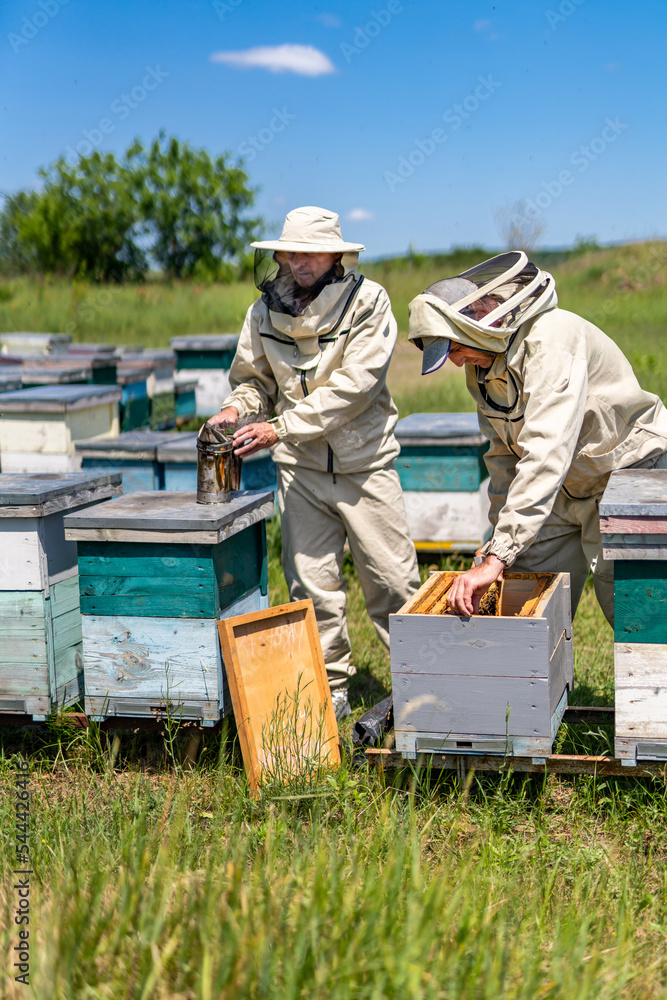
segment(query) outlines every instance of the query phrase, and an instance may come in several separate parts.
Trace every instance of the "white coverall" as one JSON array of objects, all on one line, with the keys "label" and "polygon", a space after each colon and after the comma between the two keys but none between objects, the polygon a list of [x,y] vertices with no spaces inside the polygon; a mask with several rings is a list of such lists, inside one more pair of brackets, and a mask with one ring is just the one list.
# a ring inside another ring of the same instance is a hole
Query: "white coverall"
[{"label": "white coverall", "polygon": [[272,421],[279,440],[272,450],[278,469],[278,498],[283,530],[283,566],[292,600],[313,598],[331,690],[345,688],[353,671],[345,613],[345,585],[341,570],[346,536],[364,594],[367,609],[381,640],[388,646],[388,615],[398,610],[420,586],[416,552],[408,534],[402,491],[393,463],[400,450],[394,435],[397,412],[386,385],[386,375],[398,333],[386,290],[352,270],[343,280],[326,286],[299,317],[271,311],[261,299],[249,308],[229,376],[233,390],[221,406],[236,406],[240,418],[259,412],[278,414]]},{"label": "white coverall", "polygon": [[483,551],[494,555],[518,572],[570,572],[573,615],[593,561],[596,594],[607,619],[613,624],[613,564],[603,560],[597,507],[612,470],[662,463],[667,446],[667,411],[658,397],[642,390],[627,359],[613,341],[590,322],[558,307],[554,288],[544,284],[541,307],[531,307],[531,318],[513,330],[487,329],[477,334],[473,320],[456,320],[457,310],[425,293],[411,303],[410,339],[423,338],[439,330],[438,314],[447,315],[446,337],[465,346],[499,353],[488,370],[466,363],[467,386],[477,405],[480,428],[491,444],[485,458],[489,472],[490,520],[494,534]]}]

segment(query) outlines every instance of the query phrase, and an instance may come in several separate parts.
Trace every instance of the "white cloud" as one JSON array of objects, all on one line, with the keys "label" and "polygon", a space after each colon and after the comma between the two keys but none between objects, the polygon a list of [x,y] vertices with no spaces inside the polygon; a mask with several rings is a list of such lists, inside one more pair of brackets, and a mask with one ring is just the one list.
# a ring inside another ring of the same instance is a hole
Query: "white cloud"
[{"label": "white cloud", "polygon": [[218,62],[237,68],[262,68],[274,73],[290,72],[311,77],[335,73],[335,67],[326,55],[314,47],[295,44],[284,44],[279,46],[267,46],[238,51],[218,52],[211,55],[211,61]]},{"label": "white cloud", "polygon": [[317,16],[316,20],[326,28],[340,28],[342,23],[336,15],[332,13],[324,12]]},{"label": "white cloud", "polygon": [[366,221],[374,220],[374,214],[368,210],[360,207],[361,208],[356,208],[347,213],[346,218],[349,221],[357,222]]},{"label": "white cloud", "polygon": [[473,26],[473,30],[480,32],[488,31],[491,28],[492,24],[491,20],[487,19],[479,19],[474,22]]}]

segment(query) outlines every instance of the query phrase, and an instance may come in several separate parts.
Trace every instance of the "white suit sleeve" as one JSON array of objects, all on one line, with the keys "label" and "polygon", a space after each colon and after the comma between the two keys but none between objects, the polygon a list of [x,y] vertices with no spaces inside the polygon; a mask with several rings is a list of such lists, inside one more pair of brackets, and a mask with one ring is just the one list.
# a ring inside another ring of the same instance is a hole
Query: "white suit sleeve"
[{"label": "white suit sleeve", "polygon": [[500,510],[504,506],[510,486],[516,474],[517,457],[505,443],[495,429],[492,422],[480,412],[478,412],[479,425],[483,435],[489,440],[489,448],[483,458],[489,474],[489,522],[495,528]]},{"label": "white suit sleeve", "polygon": [[521,456],[516,465],[516,473],[507,492],[506,502],[499,513],[489,551],[510,566],[532,543],[550,512],[571,464],[581,430],[586,409],[588,381],[587,361],[566,351],[541,349],[527,359],[524,369],[524,424],[517,441]]},{"label": "white suit sleeve", "polygon": [[331,373],[326,383],[315,388],[275,422],[279,438],[287,440],[309,441],[337,429],[366,409],[383,387],[397,336],[397,329],[387,293],[382,288],[372,302],[357,302],[343,356],[343,365]]},{"label": "white suit sleeve", "polygon": [[236,406],[240,417],[257,413],[267,419],[275,408],[278,393],[278,389],[273,372],[265,355],[263,346],[254,317],[253,306],[247,313],[229,375],[232,392],[224,401],[221,408],[228,406]]}]

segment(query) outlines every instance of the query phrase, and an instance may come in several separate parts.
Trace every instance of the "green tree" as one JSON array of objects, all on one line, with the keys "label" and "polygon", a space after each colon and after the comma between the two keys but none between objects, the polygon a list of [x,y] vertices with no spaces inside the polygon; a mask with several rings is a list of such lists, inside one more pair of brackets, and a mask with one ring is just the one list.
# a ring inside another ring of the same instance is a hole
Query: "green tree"
[{"label": "green tree", "polygon": [[143,277],[153,261],[172,277],[228,278],[236,271],[247,243],[259,227],[259,220],[246,218],[243,213],[254,203],[255,191],[248,187],[248,176],[225,155],[212,159],[209,154],[161,134],[147,149],[136,139],[119,163],[113,154],[95,152],[72,165],[62,157],[38,173],[43,182],[41,189],[6,196],[0,219],[0,262],[15,271],[65,274],[100,281]]},{"label": "green tree", "polygon": [[161,133],[146,151],[138,142],[128,153],[128,163],[136,174],[141,176],[142,216],[151,237],[151,255],[161,268],[172,277],[224,278],[230,276],[230,264],[237,265],[243,252],[259,228],[260,220],[243,215],[254,204],[255,190],[248,187],[248,176],[241,167],[230,162],[228,153],[212,158],[204,149],[195,149]]}]

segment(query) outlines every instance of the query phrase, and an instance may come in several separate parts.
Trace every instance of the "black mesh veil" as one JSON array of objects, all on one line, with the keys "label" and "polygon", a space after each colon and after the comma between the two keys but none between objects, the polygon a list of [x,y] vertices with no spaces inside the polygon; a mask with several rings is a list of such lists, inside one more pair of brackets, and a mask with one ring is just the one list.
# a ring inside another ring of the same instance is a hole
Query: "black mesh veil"
[{"label": "black mesh veil", "polygon": [[262,299],[269,309],[275,312],[295,316],[301,315],[325,286],[342,280],[345,275],[345,271],[338,258],[333,266],[314,285],[307,287],[300,286],[293,276],[284,251],[255,249],[254,274],[255,285],[262,294]]}]

